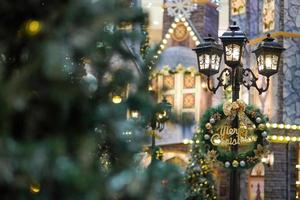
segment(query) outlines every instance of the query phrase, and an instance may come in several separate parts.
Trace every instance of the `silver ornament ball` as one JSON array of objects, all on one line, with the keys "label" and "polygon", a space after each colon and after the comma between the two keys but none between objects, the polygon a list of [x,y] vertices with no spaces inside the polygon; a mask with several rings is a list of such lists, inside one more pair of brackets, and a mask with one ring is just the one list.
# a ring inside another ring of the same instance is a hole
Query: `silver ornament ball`
[{"label": "silver ornament ball", "polygon": [[228,161],[225,162],[225,166],[226,168],[230,167],[230,162]]},{"label": "silver ornament ball", "polygon": [[207,134],[205,134],[204,137],[205,140],[209,140],[210,138],[211,137]]},{"label": "silver ornament ball", "polygon": [[246,165],[245,161],[241,160],[243,161],[240,161],[240,166],[243,167]]},{"label": "silver ornament ball", "polygon": [[264,131],[260,134],[264,137],[267,137],[267,133],[268,132]]},{"label": "silver ornament ball", "polygon": [[208,121],[212,124],[214,124],[215,123],[215,119],[214,118],[210,118],[210,121]]},{"label": "silver ornament ball", "polygon": [[261,123],[261,121],[262,121],[260,117],[257,117],[256,120],[257,123]]}]

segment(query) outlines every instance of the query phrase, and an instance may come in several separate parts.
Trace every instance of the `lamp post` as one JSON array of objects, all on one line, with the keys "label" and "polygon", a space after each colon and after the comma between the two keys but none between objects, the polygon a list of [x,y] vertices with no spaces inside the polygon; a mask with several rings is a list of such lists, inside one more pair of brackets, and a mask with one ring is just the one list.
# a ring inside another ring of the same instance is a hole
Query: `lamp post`
[{"label": "lamp post", "polygon": [[169,120],[170,115],[172,107],[172,105],[167,101],[165,97],[164,97],[162,101],[156,105],[156,107],[152,113],[151,116],[149,127],[150,127],[152,132],[151,137],[152,141],[151,145],[152,153],[151,162],[152,162],[156,159],[155,152],[156,147],[155,140],[155,133],[158,129],[158,131],[162,131],[164,128],[165,123]]},{"label": "lamp post", "polygon": [[[208,89],[214,93],[221,87],[225,89],[230,86],[232,87],[232,100],[233,102],[239,99],[240,86],[243,85],[248,89],[252,87],[256,88],[260,94],[268,90],[269,84],[269,77],[276,73],[277,73],[281,54],[284,49],[281,45],[274,41],[269,34],[267,36],[254,52],[255,53],[258,67],[258,73],[266,77],[267,77],[267,84],[265,88],[260,88],[257,84],[258,79],[250,68],[244,68],[241,59],[243,54],[244,46],[247,40],[246,36],[234,22],[229,28],[220,38],[223,44],[223,46],[216,43],[214,39],[210,36],[204,39],[204,43],[197,46],[194,50],[197,55],[199,72],[207,76],[207,83]],[[232,169],[230,175],[230,200],[239,200],[239,173],[236,169]],[[217,78],[218,82],[216,86],[211,86],[210,77],[218,73],[220,68],[221,57],[224,52],[224,62],[229,68],[224,68]],[[232,128],[238,128],[239,126],[238,114],[231,123]],[[231,145],[230,149],[233,154],[238,154],[238,145]],[[232,139],[236,139],[237,136],[234,134]]]}]

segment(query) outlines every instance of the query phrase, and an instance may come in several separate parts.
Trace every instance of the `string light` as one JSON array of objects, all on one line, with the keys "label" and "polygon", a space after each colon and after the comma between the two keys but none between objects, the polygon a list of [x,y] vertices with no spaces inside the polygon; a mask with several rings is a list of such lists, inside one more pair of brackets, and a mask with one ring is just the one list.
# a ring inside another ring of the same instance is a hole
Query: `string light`
[{"label": "string light", "polygon": [[33,183],[31,184],[29,189],[31,193],[39,193],[40,191],[40,185],[37,183]]},{"label": "string light", "polygon": [[116,104],[118,104],[122,102],[122,100],[121,96],[117,95],[116,95],[112,97],[112,102]]},{"label": "string light", "polygon": [[[177,23],[182,22],[183,22],[184,25],[192,38],[192,39],[195,43],[196,46],[200,44],[200,40],[199,42],[198,37],[195,36],[195,32],[194,32],[189,24],[189,23],[185,18],[181,17],[177,18],[175,18],[173,23],[171,25],[161,42],[160,47],[157,52],[157,54],[161,54],[165,47],[165,44],[167,44],[169,39],[171,38],[171,34],[174,33],[174,29],[177,27]],[[154,58],[157,59],[157,57]]]},{"label": "string light", "polygon": [[25,28],[27,33],[32,36],[36,35],[40,32],[41,28],[41,24],[40,21],[34,20],[28,20],[26,23]]},{"label": "string light", "polygon": [[300,141],[300,137],[292,136],[285,136],[279,135],[281,136],[275,135],[269,135],[268,138],[269,141],[275,143],[281,143],[294,142],[298,142]]}]

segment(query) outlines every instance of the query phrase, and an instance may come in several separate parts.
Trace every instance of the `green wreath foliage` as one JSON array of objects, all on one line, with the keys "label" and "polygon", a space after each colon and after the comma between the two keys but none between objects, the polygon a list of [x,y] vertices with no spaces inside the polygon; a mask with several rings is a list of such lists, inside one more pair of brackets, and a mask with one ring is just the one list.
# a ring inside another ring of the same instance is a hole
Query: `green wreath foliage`
[{"label": "green wreath foliage", "polygon": [[[224,113],[223,108],[223,104],[219,105],[220,106],[210,108],[206,111],[201,119],[200,124],[199,131],[194,135],[194,139],[193,152],[202,152],[207,155],[212,150],[216,152],[216,161],[218,161],[224,166],[229,169],[236,168],[246,169],[251,168],[256,164],[261,161],[261,157],[268,153],[267,146],[269,143],[267,137],[269,131],[266,127],[266,123],[268,122],[268,117],[263,114],[259,109],[252,105],[247,105],[244,112],[245,114],[251,121],[255,126],[254,131],[254,135],[258,138],[252,144],[250,150],[243,152],[235,153],[231,151],[220,151],[217,146],[213,145],[210,139],[205,138],[205,135],[209,135],[211,138],[215,124],[220,120],[228,118]],[[216,114],[220,116],[220,119],[215,119],[215,123],[210,123],[213,116],[216,116]],[[206,126],[209,122],[212,126],[212,128],[207,128]],[[202,145],[201,145],[197,145],[201,140]],[[199,149],[202,146],[203,150]]]}]

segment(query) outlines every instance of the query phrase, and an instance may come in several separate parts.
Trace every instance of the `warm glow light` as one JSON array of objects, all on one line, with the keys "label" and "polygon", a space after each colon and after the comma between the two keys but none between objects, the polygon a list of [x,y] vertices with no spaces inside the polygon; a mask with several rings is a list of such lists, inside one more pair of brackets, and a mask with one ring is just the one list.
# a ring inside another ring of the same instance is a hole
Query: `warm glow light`
[{"label": "warm glow light", "polygon": [[267,163],[267,158],[263,157],[261,160],[261,162],[266,163]]},{"label": "warm glow light", "polygon": [[273,128],[277,128],[278,125],[275,123],[273,124],[272,125]]},{"label": "warm glow light", "polygon": [[281,129],[285,128],[284,127],[284,124],[280,124],[277,126]]},{"label": "warm glow light", "polygon": [[291,127],[292,126],[288,124],[286,125],[285,126],[286,129],[290,129]]},{"label": "warm glow light", "polygon": [[183,142],[184,144],[188,144],[189,142],[189,140],[188,139],[184,139]]},{"label": "warm glow light", "polygon": [[153,21],[153,25],[159,25],[159,21]]},{"label": "warm glow light", "polygon": [[139,114],[138,111],[131,111],[131,117],[134,118],[138,118]]},{"label": "warm glow light", "polygon": [[218,139],[216,139],[212,142],[217,145],[221,143],[221,141],[218,137]]},{"label": "warm glow light", "polygon": [[283,141],[284,139],[284,137],[283,136],[279,136],[278,140],[279,138],[279,141]]},{"label": "warm glow light", "polygon": [[174,31],[174,30],[170,28],[168,31],[169,33],[173,33]]},{"label": "warm glow light", "polygon": [[204,82],[202,82],[201,85],[202,88],[205,89],[207,88],[207,84]]},{"label": "warm glow light", "polygon": [[272,137],[272,140],[276,140],[277,138],[276,134],[275,136],[274,134]]},{"label": "warm glow light", "polygon": [[290,141],[291,138],[288,136],[286,136],[285,139],[286,141]]},{"label": "warm glow light", "polygon": [[272,69],[272,58],[270,56],[266,56],[265,61],[265,65],[266,69]]},{"label": "warm glow light", "polygon": [[32,184],[30,186],[30,192],[35,193],[39,193],[40,191],[40,185],[36,183]]},{"label": "warm glow light", "polygon": [[26,31],[28,34],[33,36],[34,35],[38,34],[40,32],[41,28],[41,23],[39,21],[35,20],[29,20],[26,24]]},{"label": "warm glow light", "polygon": [[122,100],[121,96],[117,95],[115,95],[114,97],[113,95],[112,101],[113,103],[118,104],[122,102]]}]

